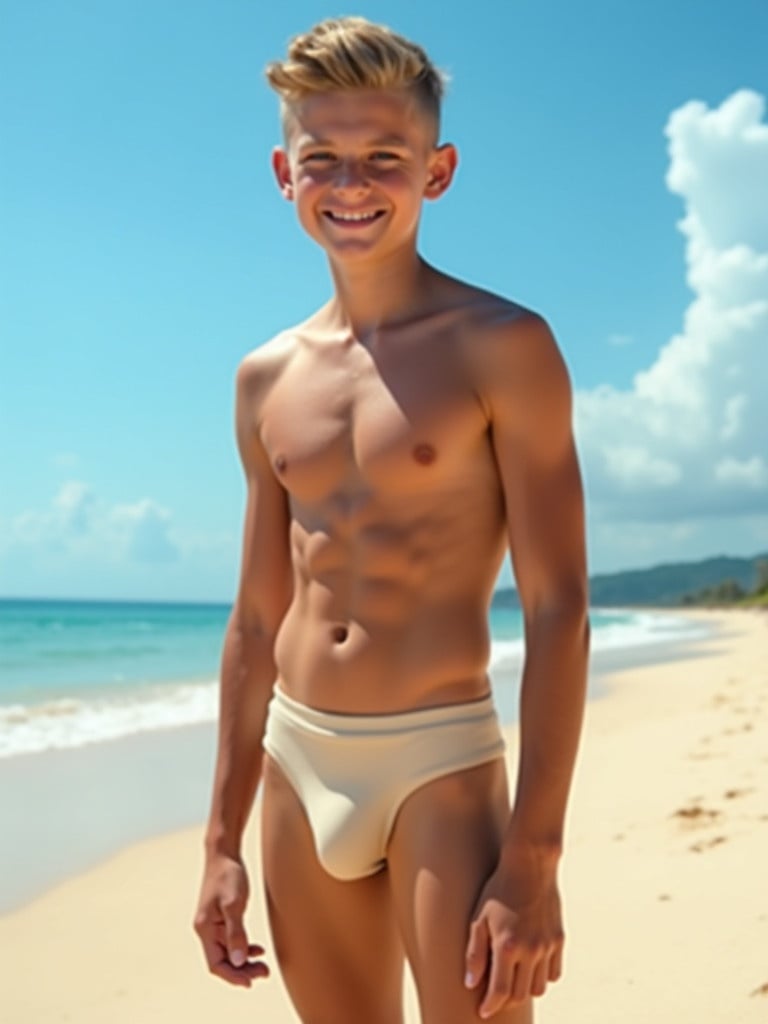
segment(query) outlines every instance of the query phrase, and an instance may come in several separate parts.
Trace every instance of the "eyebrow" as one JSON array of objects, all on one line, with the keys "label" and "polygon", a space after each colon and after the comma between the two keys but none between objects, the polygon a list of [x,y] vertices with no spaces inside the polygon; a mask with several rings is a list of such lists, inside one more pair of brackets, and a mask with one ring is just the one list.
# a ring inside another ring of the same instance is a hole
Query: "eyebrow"
[{"label": "eyebrow", "polygon": [[402,136],[395,134],[390,134],[373,139],[369,144],[372,146],[383,147],[389,146],[396,147],[406,147],[408,144],[406,139]]},{"label": "eyebrow", "polygon": [[[384,147],[405,148],[409,145],[407,141],[403,136],[395,134],[380,136],[367,140],[364,144],[365,147],[373,148]],[[306,136],[299,139],[299,148],[322,146],[332,147],[336,144],[333,140],[325,139],[319,137]]]}]

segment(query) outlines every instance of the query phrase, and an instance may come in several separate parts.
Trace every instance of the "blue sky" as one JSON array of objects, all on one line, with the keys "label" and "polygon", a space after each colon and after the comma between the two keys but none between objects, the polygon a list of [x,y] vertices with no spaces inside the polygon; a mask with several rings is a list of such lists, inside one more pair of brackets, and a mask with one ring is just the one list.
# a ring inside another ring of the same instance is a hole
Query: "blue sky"
[{"label": "blue sky", "polygon": [[391,25],[423,44],[453,79],[444,114],[444,136],[458,144],[462,162],[452,191],[424,211],[421,250],[434,264],[538,309],[549,317],[566,356],[576,392],[576,425],[588,496],[590,561],[597,572],[720,553],[747,554],[768,550],[768,421],[765,402],[768,311],[768,129],[762,99],[768,96],[768,7],[762,0],[725,2],[478,2],[449,8],[434,1],[361,3],[345,10],[306,0],[280,6],[234,0],[0,1],[0,594],[228,600],[233,594],[238,564],[243,488],[232,437],[232,378],[242,355],[325,300],[330,285],[321,252],[303,236],[272,182],[268,155],[279,134],[275,101],[261,74],[266,61],[282,54],[287,38],[325,16],[355,12]]}]

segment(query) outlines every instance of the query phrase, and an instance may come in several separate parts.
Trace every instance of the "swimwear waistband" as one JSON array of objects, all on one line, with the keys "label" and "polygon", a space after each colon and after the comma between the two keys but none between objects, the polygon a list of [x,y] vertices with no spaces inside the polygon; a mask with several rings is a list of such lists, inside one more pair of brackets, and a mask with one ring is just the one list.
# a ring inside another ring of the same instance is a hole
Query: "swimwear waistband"
[{"label": "swimwear waistband", "polygon": [[278,706],[281,713],[293,720],[296,725],[313,732],[336,736],[343,735],[382,735],[438,726],[497,718],[492,694],[479,699],[461,703],[421,708],[395,713],[350,714],[324,711],[303,704],[290,697],[276,685],[273,692],[273,702]]}]

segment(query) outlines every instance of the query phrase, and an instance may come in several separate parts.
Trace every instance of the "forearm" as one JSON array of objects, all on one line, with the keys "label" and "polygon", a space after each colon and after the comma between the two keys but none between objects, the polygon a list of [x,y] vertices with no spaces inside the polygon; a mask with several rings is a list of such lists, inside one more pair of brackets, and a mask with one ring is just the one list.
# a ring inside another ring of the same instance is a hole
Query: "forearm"
[{"label": "forearm", "polygon": [[589,625],[585,603],[573,601],[532,615],[526,626],[526,655],[523,673],[520,707],[520,752],[516,795],[509,830],[509,839],[549,852],[556,860],[562,846],[565,814],[581,729],[586,691],[589,638]]},{"label": "forearm", "polygon": [[220,691],[218,746],[211,810],[206,835],[206,847],[211,852],[222,852],[238,857],[242,838],[261,775],[263,756],[262,745],[268,704],[275,676],[273,652],[274,636],[254,628],[247,628],[240,620],[235,609],[228,625],[222,656]]}]

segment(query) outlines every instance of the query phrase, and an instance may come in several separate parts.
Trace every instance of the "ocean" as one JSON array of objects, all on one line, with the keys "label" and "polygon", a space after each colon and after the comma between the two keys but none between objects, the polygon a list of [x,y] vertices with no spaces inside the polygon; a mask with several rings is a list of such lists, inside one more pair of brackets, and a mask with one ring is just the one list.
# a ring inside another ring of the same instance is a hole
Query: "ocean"
[{"label": "ocean", "polygon": [[[134,734],[214,721],[217,704],[216,683],[222,639],[229,612],[228,605],[0,599],[0,758],[84,746]],[[596,652],[643,647],[663,642],[695,639],[702,627],[676,614],[627,610],[595,610],[592,614],[592,650]],[[517,609],[493,607],[490,619],[492,638],[491,677],[493,681],[518,675],[523,653],[521,613]],[[508,692],[499,709],[505,722],[514,718],[516,702]]]},{"label": "ocean", "polygon": [[[218,664],[229,607],[224,605],[22,600],[0,600],[0,794],[5,842],[0,841],[0,914],[5,913],[134,843],[162,833],[189,828],[201,831],[208,810],[215,757]],[[598,610],[592,612],[593,648],[590,697],[600,696],[603,669],[665,659],[703,632],[693,619],[670,613]],[[491,612],[492,647],[491,680],[499,716],[505,724],[516,720],[523,653],[520,611],[495,606]]]}]

